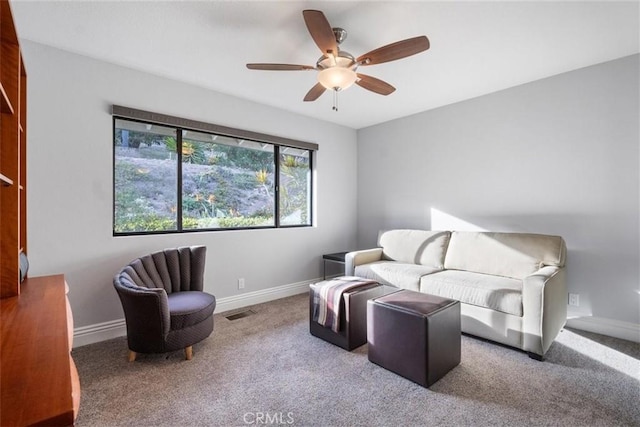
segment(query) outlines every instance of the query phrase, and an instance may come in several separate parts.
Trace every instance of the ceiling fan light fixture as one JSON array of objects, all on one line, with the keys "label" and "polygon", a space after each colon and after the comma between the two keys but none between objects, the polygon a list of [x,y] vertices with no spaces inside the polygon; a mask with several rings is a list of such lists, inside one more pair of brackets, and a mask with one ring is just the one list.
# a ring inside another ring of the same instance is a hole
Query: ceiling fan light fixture
[{"label": "ceiling fan light fixture", "polygon": [[317,76],[318,82],[327,89],[339,91],[346,89],[353,85],[357,79],[356,73],[351,68],[335,67],[327,68],[320,71]]}]

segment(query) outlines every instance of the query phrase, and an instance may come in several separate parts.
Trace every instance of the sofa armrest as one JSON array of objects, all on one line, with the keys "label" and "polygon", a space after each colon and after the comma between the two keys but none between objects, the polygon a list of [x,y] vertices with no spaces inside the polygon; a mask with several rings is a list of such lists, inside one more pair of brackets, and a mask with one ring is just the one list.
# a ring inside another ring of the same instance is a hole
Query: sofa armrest
[{"label": "sofa armrest", "polygon": [[354,276],[355,267],[359,265],[365,264],[381,260],[382,258],[383,248],[374,248],[370,249],[349,252],[345,256],[345,276]]},{"label": "sofa armrest", "polygon": [[550,346],[565,323],[567,318],[567,290],[565,276],[565,269],[554,266],[545,266],[529,276],[525,277],[523,281],[523,329],[524,335],[523,350],[543,356]]}]

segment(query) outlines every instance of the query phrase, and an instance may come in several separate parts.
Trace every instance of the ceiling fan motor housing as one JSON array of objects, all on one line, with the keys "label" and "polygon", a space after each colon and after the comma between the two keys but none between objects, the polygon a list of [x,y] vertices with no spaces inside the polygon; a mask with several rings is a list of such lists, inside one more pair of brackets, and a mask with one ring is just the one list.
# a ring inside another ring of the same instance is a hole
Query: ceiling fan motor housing
[{"label": "ceiling fan motor housing", "polygon": [[335,67],[346,68],[350,68],[357,64],[353,55],[346,51],[339,51],[337,55],[335,56],[332,55],[322,56],[317,61],[316,66],[319,70]]}]

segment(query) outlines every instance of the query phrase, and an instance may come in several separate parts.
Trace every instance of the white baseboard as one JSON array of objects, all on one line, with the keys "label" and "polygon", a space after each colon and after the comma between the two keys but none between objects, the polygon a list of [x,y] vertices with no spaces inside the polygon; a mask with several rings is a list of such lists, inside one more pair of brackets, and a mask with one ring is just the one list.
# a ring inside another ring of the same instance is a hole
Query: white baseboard
[{"label": "white baseboard", "polygon": [[[290,284],[253,292],[218,299],[215,312],[220,313],[270,301],[307,292],[309,289],[309,284],[323,280],[319,278],[311,280]],[[124,318],[111,321],[80,327],[74,329],[74,348],[119,337],[126,335],[126,326]]]},{"label": "white baseboard", "polygon": [[126,325],[124,319],[119,319],[117,320],[86,326],[75,328],[74,333],[73,347],[75,348],[90,344],[115,338],[126,335]]},{"label": "white baseboard", "polygon": [[587,316],[570,318],[569,317],[565,326],[577,329],[622,339],[634,342],[640,343],[640,324],[638,324],[611,319]]},{"label": "white baseboard", "polygon": [[[310,284],[323,280],[319,278],[313,280],[305,281],[218,299],[217,302],[216,313],[220,313],[303,293],[308,292]],[[631,341],[640,343],[640,325],[611,319],[588,316],[572,317],[567,320],[566,326],[568,327]],[[80,327],[74,329],[74,348],[127,335],[126,334],[126,327],[124,318],[112,321]]]},{"label": "white baseboard", "polygon": [[309,291],[309,285],[323,280],[319,278],[318,279],[305,281],[276,287],[258,291],[217,299],[216,313],[220,313],[241,308],[274,300],[307,292]]}]

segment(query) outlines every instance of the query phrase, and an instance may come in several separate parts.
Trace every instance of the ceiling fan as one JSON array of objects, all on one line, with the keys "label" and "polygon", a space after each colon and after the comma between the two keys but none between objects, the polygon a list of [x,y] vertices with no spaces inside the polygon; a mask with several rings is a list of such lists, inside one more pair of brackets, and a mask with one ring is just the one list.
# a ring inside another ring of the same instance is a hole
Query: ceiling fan
[{"label": "ceiling fan", "polygon": [[303,17],[308,30],[316,45],[320,48],[322,55],[317,61],[315,66],[288,64],[266,63],[252,63],[246,64],[247,68],[254,70],[290,71],[305,70],[318,70],[318,81],[304,97],[304,101],[315,101],[328,89],[334,91],[334,101],[333,110],[337,111],[337,93],[355,84],[380,95],[389,95],[395,91],[395,87],[381,80],[371,76],[356,72],[358,67],[378,64],[404,58],[429,49],[430,45],[427,36],[420,36],[403,40],[375,49],[356,58],[352,54],[339,49],[339,45],[347,38],[347,31],[341,28],[332,28],[322,11],[315,10],[303,10]]}]

